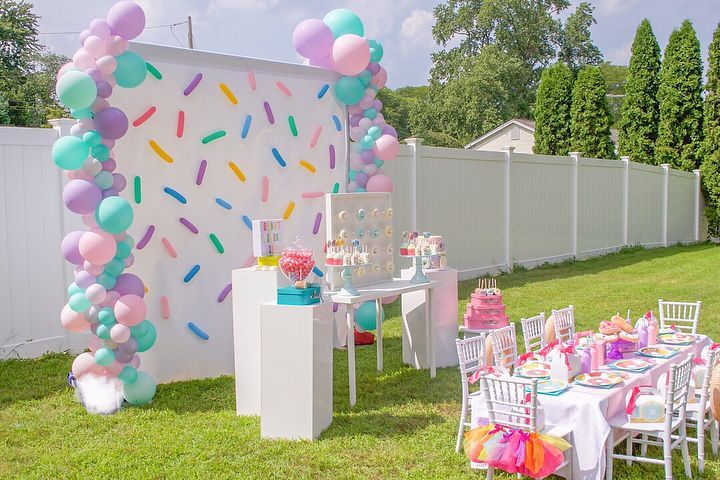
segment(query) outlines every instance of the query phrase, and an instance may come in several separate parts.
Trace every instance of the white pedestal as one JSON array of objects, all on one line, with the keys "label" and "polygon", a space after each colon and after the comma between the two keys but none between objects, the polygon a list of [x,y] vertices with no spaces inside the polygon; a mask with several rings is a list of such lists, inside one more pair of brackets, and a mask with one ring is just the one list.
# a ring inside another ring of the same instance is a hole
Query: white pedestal
[{"label": "white pedestal", "polygon": [[284,278],[278,270],[256,270],[250,268],[232,270],[233,324],[235,376],[236,394],[236,409],[237,415],[260,415],[261,399],[260,371],[261,361],[261,304],[274,301],[277,297],[277,288],[283,284]]},{"label": "white pedestal", "polygon": [[261,362],[261,434],[262,438],[287,439],[315,439],[331,424],[333,401],[333,320],[331,302],[307,306],[295,306],[281,305],[271,302],[262,305]]},{"label": "white pedestal", "polygon": [[[455,341],[458,335],[458,300],[457,269],[447,269],[436,271],[426,270],[425,273],[429,280],[441,282],[432,289],[431,314],[434,320],[435,331],[434,340],[436,367],[458,366],[457,351]],[[425,352],[426,335],[424,307],[425,301],[425,292],[410,292],[402,295],[402,311],[403,319],[402,340],[403,362],[419,369],[428,368],[428,363]],[[400,278],[409,279],[415,274],[415,269],[402,269]]]}]

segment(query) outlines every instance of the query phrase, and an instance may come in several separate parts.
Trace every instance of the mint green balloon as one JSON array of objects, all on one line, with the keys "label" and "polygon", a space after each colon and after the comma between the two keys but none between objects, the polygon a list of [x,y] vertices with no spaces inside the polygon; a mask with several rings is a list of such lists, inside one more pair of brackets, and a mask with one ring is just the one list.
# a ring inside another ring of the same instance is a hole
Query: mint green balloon
[{"label": "mint green balloon", "polygon": [[84,293],[85,290],[80,287],[75,283],[73,281],[68,287],[67,292],[69,297],[72,297],[74,294],[79,293]]},{"label": "mint green balloon", "polygon": [[372,126],[367,130],[367,134],[371,136],[374,140],[376,140],[382,136],[382,130],[380,127],[376,126]]},{"label": "mint green balloon", "polygon": [[80,119],[88,119],[93,118],[93,114],[91,110],[88,108],[84,108],[86,109],[71,109],[70,113],[72,117],[79,120]]},{"label": "mint green balloon", "polygon": [[96,330],[96,335],[101,339],[106,340],[110,340],[110,331],[111,329],[115,322],[113,322],[113,324],[99,324]]},{"label": "mint green balloon", "polygon": [[323,19],[323,21],[331,30],[335,39],[346,34],[354,34],[363,37],[364,35],[364,26],[359,16],[350,10],[341,8],[339,9],[335,9],[327,13]]},{"label": "mint green balloon", "polygon": [[98,187],[102,190],[106,190],[110,188],[113,184],[114,180],[112,173],[102,170],[96,174],[93,180]]},{"label": "mint green balloon", "polygon": [[81,110],[90,107],[95,101],[97,94],[97,88],[94,80],[88,75],[83,72],[77,71],[66,71],[58,80],[56,86],[56,91],[59,101],[68,108],[75,110]]},{"label": "mint green balloon", "polygon": [[92,130],[87,132],[83,134],[83,141],[91,147],[94,147],[102,143],[102,137],[96,130]]},{"label": "mint green balloon", "polygon": [[145,79],[147,72],[147,67],[146,63],[142,57],[135,53],[130,51],[127,51],[115,57],[117,62],[117,67],[114,74],[118,86],[125,88],[133,88],[139,86]]},{"label": "mint green balloon", "polygon": [[126,365],[118,375],[118,377],[123,383],[128,384],[135,382],[138,376],[138,373],[136,369],[130,365]]},{"label": "mint green balloon", "polygon": [[376,42],[374,47],[371,43],[370,46],[370,62],[378,63],[382,60],[384,51],[382,45]]},{"label": "mint green balloon", "polygon": [[121,243],[123,243],[127,245],[130,249],[134,248],[135,244],[135,242],[132,236],[128,235],[126,235],[126,236],[122,241]]},{"label": "mint green balloon", "polygon": [[123,260],[129,256],[131,252],[131,248],[128,244],[123,241],[117,243],[116,258]]},{"label": "mint green balloon", "polygon": [[130,327],[131,335],[136,338],[139,338],[143,336],[150,330],[151,326],[151,322],[146,319],[139,323]]},{"label": "mint green balloon", "polygon": [[53,145],[51,152],[52,159],[59,168],[66,170],[73,170],[81,168],[83,164],[88,157],[90,149],[86,143],[81,139],[74,136],[65,136],[56,140]]},{"label": "mint green balloon", "polygon": [[96,363],[102,366],[107,366],[111,364],[115,360],[115,356],[114,351],[110,349],[105,347],[101,347],[96,351],[94,356]]},{"label": "mint green balloon", "polygon": [[124,270],[124,266],[123,261],[117,258],[113,258],[112,260],[105,265],[104,272],[115,277],[121,274]]},{"label": "mint green balloon", "polygon": [[150,349],[154,344],[156,340],[156,330],[153,324],[147,320],[145,320],[141,323],[147,322],[148,329],[146,333],[141,337],[137,338],[138,346],[137,352],[144,352]]},{"label": "mint green balloon", "polygon": [[363,84],[366,87],[370,84],[372,76],[371,72],[367,70],[363,70],[361,73],[356,76]]},{"label": "mint green balloon", "polygon": [[101,285],[107,290],[111,290],[115,286],[116,282],[116,277],[104,272],[97,276],[96,282]]},{"label": "mint green balloon", "polygon": [[112,308],[104,307],[98,313],[98,319],[101,324],[106,325],[112,325],[117,322]]},{"label": "mint green balloon", "polygon": [[70,298],[68,303],[71,309],[76,312],[82,312],[89,308],[93,304],[86,298],[84,293],[74,293]]},{"label": "mint green balloon", "polygon": [[344,76],[339,79],[335,85],[335,95],[339,101],[347,105],[352,105],[359,102],[363,98],[364,92],[364,85],[360,79],[353,77]]},{"label": "mint green balloon", "polygon": [[110,155],[110,151],[108,147],[102,143],[91,148],[91,154],[93,157],[101,162],[104,162],[109,159]]},{"label": "mint green balloon", "polygon": [[154,396],[156,391],[156,386],[155,382],[151,376],[145,372],[138,371],[135,381],[131,383],[125,383],[122,390],[123,396],[128,403],[138,406],[146,404],[150,402]]},{"label": "mint green balloon", "polygon": [[96,222],[104,231],[114,234],[118,234],[125,230],[132,224],[133,218],[133,210],[129,203],[121,197],[111,196],[102,200],[99,204],[96,210]]}]

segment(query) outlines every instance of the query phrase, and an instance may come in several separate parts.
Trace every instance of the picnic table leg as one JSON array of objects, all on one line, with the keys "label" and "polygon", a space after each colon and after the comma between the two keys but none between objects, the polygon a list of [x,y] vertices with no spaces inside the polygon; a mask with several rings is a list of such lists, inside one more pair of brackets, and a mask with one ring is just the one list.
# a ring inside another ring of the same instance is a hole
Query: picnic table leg
[{"label": "picnic table leg", "polygon": [[352,304],[346,304],[346,318],[348,330],[347,346],[348,352],[348,368],[349,390],[349,401],[351,406],[354,406],[356,402],[356,382],[355,359],[355,340],[354,336],[355,326],[355,312]]},{"label": "picnic table leg", "polygon": [[434,349],[434,336],[435,330],[433,317],[431,313],[432,311],[431,307],[432,289],[429,288],[425,290],[426,299],[424,311],[425,309],[426,341],[426,357],[429,367],[431,379],[436,377],[435,347]]},{"label": "picnic table leg", "polygon": [[383,350],[382,319],[382,301],[379,297],[376,301],[376,337],[377,359],[377,371],[383,371]]}]

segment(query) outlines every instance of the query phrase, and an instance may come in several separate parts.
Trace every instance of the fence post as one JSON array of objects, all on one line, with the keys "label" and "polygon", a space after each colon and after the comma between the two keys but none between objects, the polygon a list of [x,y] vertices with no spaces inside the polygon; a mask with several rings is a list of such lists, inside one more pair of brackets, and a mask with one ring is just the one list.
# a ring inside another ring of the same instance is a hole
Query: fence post
[{"label": "fence post", "polygon": [[694,198],[695,202],[694,207],[695,214],[694,231],[694,241],[699,243],[700,235],[699,229],[700,227],[700,206],[701,184],[701,174],[699,169],[695,169],[693,172],[695,176],[695,194]]},{"label": "fence post", "polygon": [[411,188],[412,218],[412,227],[413,231],[417,231],[417,178],[418,166],[422,158],[422,138],[409,138],[404,141],[413,149],[413,156],[411,162],[410,172]]},{"label": "fence post", "polygon": [[623,245],[629,245],[629,228],[628,230],[629,222],[629,170],[630,156],[622,156],[621,159],[624,165],[623,188],[623,222],[622,227]]},{"label": "fence post", "polygon": [[668,225],[669,203],[669,174],[670,164],[661,164],[663,171],[663,189],[662,212],[662,242],[664,247],[668,247]]},{"label": "fence post", "polygon": [[503,146],[500,150],[504,152],[505,160],[504,191],[504,223],[505,255],[505,260],[507,271],[512,271],[513,265],[511,246],[511,176],[512,154],[515,150],[515,146]]},{"label": "fence post", "polygon": [[572,256],[577,258],[578,254],[578,175],[580,152],[569,152],[569,155],[573,163],[572,166],[573,170],[572,174],[571,193],[572,200],[571,201],[571,226]]},{"label": "fence post", "polygon": [[64,136],[70,135],[70,128],[78,122],[74,119],[64,118],[58,119],[52,119],[48,121],[52,125],[53,129],[57,131],[59,137]]}]

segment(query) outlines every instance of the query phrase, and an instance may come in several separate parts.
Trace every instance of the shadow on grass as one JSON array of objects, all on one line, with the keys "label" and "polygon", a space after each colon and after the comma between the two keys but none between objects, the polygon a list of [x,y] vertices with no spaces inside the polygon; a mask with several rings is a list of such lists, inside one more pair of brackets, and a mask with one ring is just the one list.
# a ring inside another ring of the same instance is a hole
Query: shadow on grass
[{"label": "shadow on grass", "polygon": [[328,440],[341,437],[372,436],[378,438],[409,435],[435,424],[445,423],[445,419],[438,414],[419,414],[399,415],[382,412],[370,412],[364,411],[356,413],[346,414],[334,412],[332,425],[321,435],[320,440]]},{"label": "shadow on grass", "polygon": [[66,380],[67,374],[71,367],[74,354],[62,353],[44,355],[34,359],[14,359],[0,361],[0,408],[4,408],[14,403],[37,400],[60,393],[69,389]]}]

